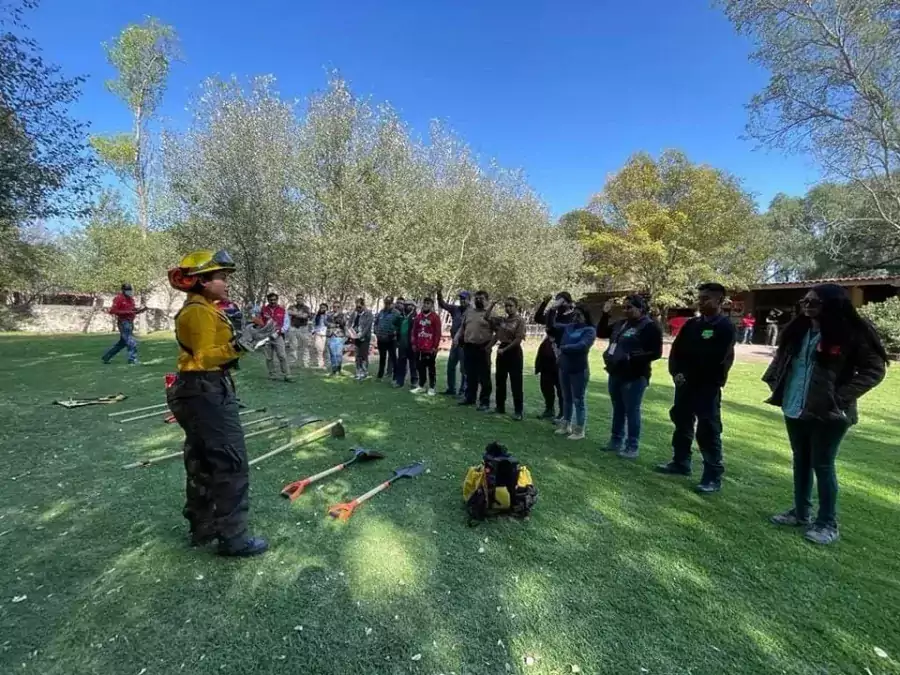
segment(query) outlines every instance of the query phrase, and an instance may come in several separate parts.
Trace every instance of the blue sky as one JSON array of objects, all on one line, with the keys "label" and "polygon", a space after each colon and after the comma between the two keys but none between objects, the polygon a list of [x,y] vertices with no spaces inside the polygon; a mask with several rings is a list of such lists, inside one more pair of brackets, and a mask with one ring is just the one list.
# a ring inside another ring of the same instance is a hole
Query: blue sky
[{"label": "blue sky", "polygon": [[162,111],[169,126],[182,127],[187,120],[186,105],[206,76],[274,74],[285,97],[305,97],[325,84],[325,68],[338,68],[358,93],[391,102],[417,131],[426,130],[429,119],[443,118],[485,158],[496,158],[503,166],[523,168],[555,216],[583,205],[636,150],[658,153],[671,146],[685,150],[693,161],[709,163],[738,175],[764,208],[775,193],[802,194],[819,176],[810,159],[757,149],[754,142],[740,139],[746,120],[745,104],[766,82],[766,73],[748,61],[750,46],[707,0],[363,0],[258,0],[254,2],[231,0],[45,0],[27,20],[46,53],[69,73],[90,76],[74,113],[91,121],[95,133],[128,129],[129,119],[125,106],[104,90],[103,81],[112,75],[101,46],[127,24],[150,14],[177,27],[186,60],[175,65]]}]

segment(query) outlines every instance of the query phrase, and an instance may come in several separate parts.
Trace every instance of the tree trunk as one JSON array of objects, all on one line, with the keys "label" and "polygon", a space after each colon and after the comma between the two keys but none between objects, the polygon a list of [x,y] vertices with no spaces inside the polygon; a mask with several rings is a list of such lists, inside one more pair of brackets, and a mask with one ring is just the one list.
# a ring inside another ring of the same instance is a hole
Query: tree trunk
[{"label": "tree trunk", "polygon": [[138,216],[144,239],[146,239],[149,228],[148,207],[148,199],[144,169],[143,134],[142,106],[138,105],[135,110],[135,122],[134,137],[136,154],[134,176],[136,193],[138,201]]}]

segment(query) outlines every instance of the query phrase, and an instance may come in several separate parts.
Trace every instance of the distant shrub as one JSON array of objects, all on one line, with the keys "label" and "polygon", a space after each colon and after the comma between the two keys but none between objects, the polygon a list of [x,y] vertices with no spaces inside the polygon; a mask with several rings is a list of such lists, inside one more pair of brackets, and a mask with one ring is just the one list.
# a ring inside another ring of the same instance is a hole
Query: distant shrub
[{"label": "distant shrub", "polygon": [[896,296],[886,301],[866,304],[860,309],[860,313],[874,324],[888,352],[892,354],[900,354],[900,296]]}]

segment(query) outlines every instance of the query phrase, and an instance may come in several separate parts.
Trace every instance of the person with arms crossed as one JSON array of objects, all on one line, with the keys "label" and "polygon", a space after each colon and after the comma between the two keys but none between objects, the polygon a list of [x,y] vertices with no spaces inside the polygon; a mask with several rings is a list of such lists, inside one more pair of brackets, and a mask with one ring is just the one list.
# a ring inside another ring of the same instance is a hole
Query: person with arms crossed
[{"label": "person with arms crossed", "polygon": [[356,299],[355,307],[347,320],[347,333],[354,346],[355,360],[355,374],[354,379],[361,381],[368,378],[369,353],[373,328],[373,316],[371,311],[365,307],[365,299],[361,297]]},{"label": "person with arms crossed", "polygon": [[287,356],[284,334],[287,317],[285,309],[277,303],[279,298],[276,293],[272,292],[266,296],[267,302],[260,310],[260,320],[264,323],[273,322],[277,330],[264,347],[264,351],[269,379],[274,380],[278,378],[275,366],[276,357],[280,367],[282,379],[286,382],[292,382]]},{"label": "person with arms crossed", "polygon": [[722,314],[722,305],[726,296],[725,288],[719,283],[703,283],[698,288],[698,315],[685,323],[672,345],[669,357],[669,370],[675,385],[675,395],[670,417],[675,427],[672,438],[673,457],[668,463],[657,465],[656,470],[663,474],[688,475],[692,474],[691,453],[695,435],[703,460],[703,472],[697,491],[704,494],[719,492],[724,471],[722,441],[721,396],[734,360],[735,331],[731,320]]},{"label": "person with arms crossed", "polygon": [[427,296],[422,303],[422,309],[415,318],[412,329],[411,343],[416,359],[419,385],[410,391],[415,394],[427,391],[428,396],[435,396],[436,374],[436,357],[440,344],[442,329],[440,317],[434,310],[433,299]]},{"label": "person with arms crossed", "polygon": [[478,400],[478,411],[489,412],[492,389],[490,355],[494,333],[490,318],[490,310],[487,306],[488,294],[484,291],[477,291],[474,298],[474,307],[470,307],[465,313],[461,327],[454,342],[464,345],[464,360],[467,372],[466,398],[460,401],[460,405],[474,405]]},{"label": "person with arms crossed", "polygon": [[296,298],[296,303],[288,309],[290,326],[288,330],[288,342],[290,349],[290,356],[293,363],[299,362],[301,368],[308,368],[310,364],[311,348],[310,318],[311,314],[310,309],[303,300],[302,296],[298,294]]},{"label": "person with arms crossed", "polygon": [[397,331],[401,315],[394,306],[394,299],[390,295],[384,298],[382,308],[374,318],[374,329],[379,357],[377,380],[381,381],[385,375],[391,380],[396,365],[397,355]]},{"label": "person with arms crossed", "polygon": [[513,297],[509,297],[504,301],[505,317],[491,319],[495,333],[493,342],[498,345],[495,367],[495,413],[506,414],[507,379],[509,380],[514,408],[514,421],[522,421],[524,412],[523,371],[524,367],[524,357],[522,346],[526,336],[525,319],[519,314],[518,301]]}]

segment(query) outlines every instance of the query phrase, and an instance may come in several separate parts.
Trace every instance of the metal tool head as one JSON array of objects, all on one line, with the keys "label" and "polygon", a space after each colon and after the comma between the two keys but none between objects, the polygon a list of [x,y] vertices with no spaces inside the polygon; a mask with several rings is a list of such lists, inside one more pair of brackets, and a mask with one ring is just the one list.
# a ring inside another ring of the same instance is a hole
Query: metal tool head
[{"label": "metal tool head", "polygon": [[425,469],[425,465],[423,461],[394,470],[394,479],[397,479],[405,477],[412,478],[417,476],[423,473]]},{"label": "metal tool head", "polygon": [[330,431],[332,437],[335,438],[342,439],[346,436],[346,432],[344,427],[342,423],[339,422],[333,426]]},{"label": "metal tool head", "polygon": [[385,457],[385,455],[377,451],[364,448],[354,448],[353,450],[354,456],[352,461],[365,461],[381,459]]}]

